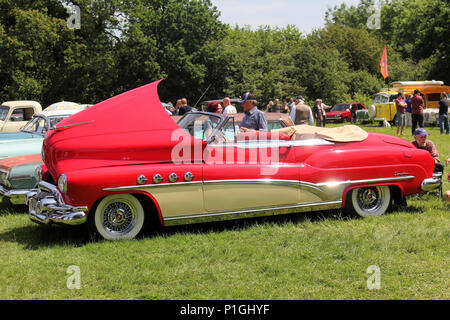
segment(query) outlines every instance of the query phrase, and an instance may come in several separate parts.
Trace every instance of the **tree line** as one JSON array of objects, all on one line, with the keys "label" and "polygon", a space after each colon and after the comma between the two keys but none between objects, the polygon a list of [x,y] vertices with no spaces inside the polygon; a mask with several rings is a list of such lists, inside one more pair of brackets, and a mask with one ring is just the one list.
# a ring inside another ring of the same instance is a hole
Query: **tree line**
[{"label": "tree line", "polygon": [[[275,98],[282,99],[302,95],[310,101],[320,97],[327,105],[345,101],[359,101],[369,105],[371,95],[387,85],[379,72],[379,63],[384,45],[388,46],[390,80],[442,80],[449,84],[450,78],[448,59],[450,52],[447,36],[450,29],[450,9],[446,0],[384,0],[380,2],[362,0],[358,6],[337,6],[326,12],[325,27],[304,35],[293,25],[282,28],[262,26],[255,30],[248,27],[229,26],[219,20],[220,13],[210,0],[81,0],[77,1],[45,0],[0,0],[0,101],[34,99],[46,105],[63,100],[84,103],[96,103],[115,95],[162,78],[167,79],[160,86],[161,101],[172,101],[185,96],[193,105],[209,86],[203,100],[227,96],[238,97],[242,92],[251,91],[256,94],[262,106]],[[81,14],[80,29],[69,28],[67,21],[70,14],[67,8],[72,5],[79,6]],[[369,29],[366,24],[371,14],[370,8],[378,3],[381,7],[379,29]]]}]

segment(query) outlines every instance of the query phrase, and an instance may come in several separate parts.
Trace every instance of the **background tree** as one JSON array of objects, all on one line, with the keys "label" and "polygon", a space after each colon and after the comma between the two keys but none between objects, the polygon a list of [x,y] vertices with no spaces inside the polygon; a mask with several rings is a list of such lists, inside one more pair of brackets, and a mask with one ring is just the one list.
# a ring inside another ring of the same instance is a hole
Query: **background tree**
[{"label": "background tree", "polygon": [[[370,103],[371,95],[386,85],[379,71],[379,63],[384,44],[388,47],[390,80],[442,80],[450,84],[450,74],[448,33],[450,29],[450,8],[447,0],[362,0],[355,6],[339,5],[326,12],[325,27],[304,36],[296,27],[276,28],[262,26],[255,30],[225,25],[219,19],[220,13],[210,0],[83,0],[72,1],[81,8],[81,29],[69,29],[67,7],[73,3],[65,0],[0,0],[0,97],[4,100],[34,99],[45,105],[63,100],[87,103],[96,103],[112,96],[165,77],[159,91],[162,101],[173,101],[184,96],[194,105],[208,86],[204,100],[226,96],[237,97],[244,92],[253,91],[258,97],[260,106],[264,107],[269,100],[289,98],[301,94],[311,101],[321,97],[327,104],[358,100]],[[381,7],[381,28],[372,30],[366,26],[374,4]]]}]

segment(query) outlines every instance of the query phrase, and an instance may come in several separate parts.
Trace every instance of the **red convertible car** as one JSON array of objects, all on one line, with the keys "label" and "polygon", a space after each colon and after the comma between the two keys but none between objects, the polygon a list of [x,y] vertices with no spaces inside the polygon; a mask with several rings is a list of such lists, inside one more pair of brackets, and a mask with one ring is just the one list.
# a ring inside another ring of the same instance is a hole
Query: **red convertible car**
[{"label": "red convertible car", "polygon": [[[406,196],[437,188],[439,181],[433,178],[434,161],[428,152],[416,149],[407,141],[387,135],[367,133],[356,126],[346,126],[339,128],[320,128],[307,126],[289,127],[273,132],[236,132],[234,117],[194,111],[175,123],[161,106],[157,91],[158,81],[104,101],[61,122],[48,133],[44,141],[42,156],[45,163],[38,174],[39,188],[27,194],[30,218],[36,222],[75,225],[86,224],[103,238],[112,240],[134,238],[152,223],[165,226],[299,212],[342,208],[365,217],[383,215],[393,201],[402,202]],[[140,121],[128,114],[141,114]]]}]

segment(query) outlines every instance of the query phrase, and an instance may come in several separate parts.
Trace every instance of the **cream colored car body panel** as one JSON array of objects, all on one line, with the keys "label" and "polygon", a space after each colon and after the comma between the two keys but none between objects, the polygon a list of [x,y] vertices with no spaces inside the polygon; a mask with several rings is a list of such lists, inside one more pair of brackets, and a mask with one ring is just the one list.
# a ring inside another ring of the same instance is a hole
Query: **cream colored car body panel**
[{"label": "cream colored car body panel", "polygon": [[[32,117],[35,114],[42,111],[42,107],[38,102],[32,101],[9,101],[4,103],[0,106],[8,107],[9,110],[4,120],[0,120],[0,132],[4,133],[11,132],[19,132],[28,122]],[[12,115],[19,109],[26,109],[24,116],[25,116],[23,121],[14,121]]]}]

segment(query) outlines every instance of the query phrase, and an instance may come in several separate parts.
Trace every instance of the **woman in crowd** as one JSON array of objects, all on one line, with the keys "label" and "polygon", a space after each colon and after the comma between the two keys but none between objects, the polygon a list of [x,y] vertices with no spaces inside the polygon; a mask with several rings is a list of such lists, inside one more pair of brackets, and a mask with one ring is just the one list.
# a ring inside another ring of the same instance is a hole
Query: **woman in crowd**
[{"label": "woman in crowd", "polygon": [[280,112],[289,114],[290,112],[290,107],[289,109],[288,103],[286,99],[284,99],[283,104],[282,111]]},{"label": "woman in crowd", "polygon": [[317,99],[313,108],[313,113],[314,117],[316,120],[316,126],[321,127],[323,126],[324,128],[326,125],[326,118],[325,105],[323,104],[321,99]]}]

